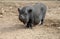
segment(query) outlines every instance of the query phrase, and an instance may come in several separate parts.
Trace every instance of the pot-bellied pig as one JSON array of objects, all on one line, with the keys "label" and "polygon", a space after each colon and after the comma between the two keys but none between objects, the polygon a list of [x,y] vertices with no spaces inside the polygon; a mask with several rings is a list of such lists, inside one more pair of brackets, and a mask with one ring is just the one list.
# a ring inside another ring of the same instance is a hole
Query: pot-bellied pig
[{"label": "pot-bellied pig", "polygon": [[46,12],[47,8],[46,5],[45,5],[42,3],[37,3],[34,5],[28,5],[21,8],[18,8],[19,16],[19,20],[25,24],[27,25],[25,26],[29,28],[30,26],[32,28],[33,25],[36,25],[40,23],[41,21],[41,26],[43,24]]}]

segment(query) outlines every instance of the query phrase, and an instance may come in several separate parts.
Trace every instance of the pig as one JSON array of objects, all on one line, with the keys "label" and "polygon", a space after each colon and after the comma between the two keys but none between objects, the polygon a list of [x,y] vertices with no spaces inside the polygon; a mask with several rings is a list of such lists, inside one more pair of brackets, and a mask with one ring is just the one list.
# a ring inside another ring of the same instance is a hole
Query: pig
[{"label": "pig", "polygon": [[44,21],[47,9],[47,6],[45,4],[41,3],[37,3],[34,5],[28,5],[21,8],[18,8],[19,15],[19,19],[22,23],[23,22],[24,25],[25,23],[26,27],[30,28],[28,27],[32,28],[33,25],[36,25],[40,23],[42,25]]}]

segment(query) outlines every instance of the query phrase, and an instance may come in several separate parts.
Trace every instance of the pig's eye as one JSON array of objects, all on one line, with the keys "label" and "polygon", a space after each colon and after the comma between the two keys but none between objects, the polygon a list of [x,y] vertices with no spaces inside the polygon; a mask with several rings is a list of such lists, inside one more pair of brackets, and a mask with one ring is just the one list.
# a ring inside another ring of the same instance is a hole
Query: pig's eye
[{"label": "pig's eye", "polygon": [[27,15],[27,13],[24,13],[24,15]]}]

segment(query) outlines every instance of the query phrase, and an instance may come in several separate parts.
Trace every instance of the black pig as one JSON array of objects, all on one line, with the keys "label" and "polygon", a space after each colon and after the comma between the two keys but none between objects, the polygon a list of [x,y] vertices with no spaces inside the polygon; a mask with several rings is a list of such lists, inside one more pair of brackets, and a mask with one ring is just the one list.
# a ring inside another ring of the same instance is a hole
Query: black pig
[{"label": "black pig", "polygon": [[23,8],[18,8],[19,16],[19,20],[25,24],[27,25],[25,26],[29,28],[30,26],[32,28],[33,25],[36,25],[40,23],[41,21],[41,26],[43,24],[46,12],[47,8],[46,5],[45,5],[42,3],[36,3],[35,5],[27,6],[21,7]]}]

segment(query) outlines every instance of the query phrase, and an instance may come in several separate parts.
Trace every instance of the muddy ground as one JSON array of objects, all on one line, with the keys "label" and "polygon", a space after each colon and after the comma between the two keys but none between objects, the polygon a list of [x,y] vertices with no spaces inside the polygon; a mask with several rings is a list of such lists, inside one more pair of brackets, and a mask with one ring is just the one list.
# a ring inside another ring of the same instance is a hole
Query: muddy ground
[{"label": "muddy ground", "polygon": [[18,7],[22,7],[30,4],[34,5],[36,2],[23,2],[19,1],[21,2],[0,2],[0,39],[60,39],[60,2],[52,1],[39,1],[43,3],[47,6],[47,9],[48,7],[45,19],[44,24],[42,25],[33,26],[33,29],[25,28],[24,24],[23,23],[19,21],[18,17],[18,13],[17,9]]}]

